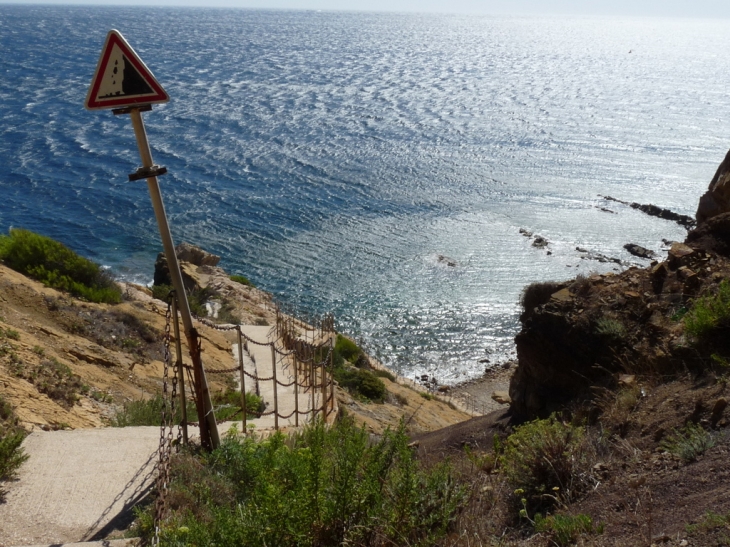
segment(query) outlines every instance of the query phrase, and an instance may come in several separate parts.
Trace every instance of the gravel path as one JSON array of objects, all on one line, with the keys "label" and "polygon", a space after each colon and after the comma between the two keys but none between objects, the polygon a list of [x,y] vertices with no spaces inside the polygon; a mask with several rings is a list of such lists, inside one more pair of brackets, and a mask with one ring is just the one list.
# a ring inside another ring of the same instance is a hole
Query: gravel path
[{"label": "gravel path", "polygon": [[22,444],[30,459],[20,468],[18,480],[7,485],[8,493],[5,504],[0,505],[0,547],[42,544],[60,544],[101,539],[118,529],[124,529],[131,519],[130,508],[146,495],[154,479],[153,473],[159,441],[159,427],[131,427],[48,432],[40,431],[31,433]]}]

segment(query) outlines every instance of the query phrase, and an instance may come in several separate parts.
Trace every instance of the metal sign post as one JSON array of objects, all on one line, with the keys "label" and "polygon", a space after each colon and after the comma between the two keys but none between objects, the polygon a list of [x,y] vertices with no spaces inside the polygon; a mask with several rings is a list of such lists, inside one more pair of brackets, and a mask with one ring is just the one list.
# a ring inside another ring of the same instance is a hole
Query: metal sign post
[{"label": "metal sign post", "polygon": [[85,104],[87,109],[115,108],[114,115],[130,114],[143,166],[129,176],[130,180],[146,179],[173,285],[193,366],[196,394],[195,398],[202,446],[210,451],[221,445],[205,373],[202,365],[199,335],[192,322],[192,318],[158,183],[157,176],[166,173],[166,168],[154,165],[142,118],[141,112],[151,110],[151,103],[167,102],[170,98],[131,47],[117,31],[113,30],[108,34]]}]

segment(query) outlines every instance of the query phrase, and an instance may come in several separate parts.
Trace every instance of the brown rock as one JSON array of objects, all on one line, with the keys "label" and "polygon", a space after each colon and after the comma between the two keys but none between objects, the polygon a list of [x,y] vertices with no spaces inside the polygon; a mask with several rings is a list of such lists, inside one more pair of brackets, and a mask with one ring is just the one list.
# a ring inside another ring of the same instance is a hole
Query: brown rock
[{"label": "brown rock", "polygon": [[730,212],[730,150],[719,166],[705,194],[700,198],[696,216],[698,224],[702,224],[709,219],[720,214]]},{"label": "brown rock", "polygon": [[688,260],[696,251],[689,246],[682,243],[674,243],[668,253],[668,261],[669,267],[673,270],[675,270],[682,266],[687,264]]},{"label": "brown rock", "polygon": [[623,374],[619,375],[619,384],[626,385],[631,385],[635,383],[635,375],[631,374]]},{"label": "brown rock", "polygon": [[494,401],[500,404],[511,404],[511,399],[508,392],[504,391],[494,391],[491,397]]},{"label": "brown rock", "polygon": [[557,302],[563,303],[565,302],[569,302],[573,300],[573,296],[570,292],[568,288],[565,288],[551,295],[551,300]]},{"label": "brown rock", "polygon": [[188,262],[197,266],[216,266],[220,261],[221,257],[208,252],[196,246],[186,243],[182,243],[176,246],[175,250],[177,258],[181,261]]}]

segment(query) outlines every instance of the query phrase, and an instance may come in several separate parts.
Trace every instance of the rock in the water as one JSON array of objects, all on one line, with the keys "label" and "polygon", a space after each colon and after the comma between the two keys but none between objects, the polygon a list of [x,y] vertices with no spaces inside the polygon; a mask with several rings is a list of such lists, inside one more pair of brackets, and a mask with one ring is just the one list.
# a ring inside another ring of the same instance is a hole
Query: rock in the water
[{"label": "rock in the water", "polygon": [[541,236],[537,235],[537,237],[536,235],[532,244],[534,247],[541,248],[545,247],[548,245],[548,241],[544,238]]},{"label": "rock in the water", "polygon": [[719,166],[705,194],[700,198],[696,216],[698,224],[701,224],[713,217],[721,214],[730,212],[730,150]]},{"label": "rock in the water", "polygon": [[446,256],[442,255],[437,255],[437,261],[450,267],[456,267],[458,263],[454,260]]},{"label": "rock in the water", "polygon": [[656,253],[653,251],[645,248],[636,244],[631,243],[624,245],[624,248],[631,254],[638,257],[647,259],[651,259],[656,257]]}]

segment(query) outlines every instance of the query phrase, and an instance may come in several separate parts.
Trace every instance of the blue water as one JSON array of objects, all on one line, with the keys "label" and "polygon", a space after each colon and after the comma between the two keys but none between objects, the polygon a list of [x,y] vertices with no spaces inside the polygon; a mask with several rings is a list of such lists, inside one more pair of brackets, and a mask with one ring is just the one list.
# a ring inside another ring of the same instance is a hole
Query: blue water
[{"label": "blue water", "polygon": [[[170,171],[160,179],[175,241],[190,241],[223,256],[221,265],[232,273],[242,273],[300,313],[334,312],[340,329],[355,336],[384,362],[406,374],[432,373],[449,382],[480,373],[485,356],[496,362],[510,355],[518,325],[520,291],[529,282],[611,270],[614,266],[581,259],[576,246],[641,264],[622,249],[630,241],[660,252],[663,239],[682,239],[681,227],[601,199],[599,194],[666,207],[690,215],[729,145],[730,38],[726,21],[635,19],[531,18],[122,7],[0,6],[0,230],[22,226],[54,237],[127,279],[150,283],[155,256],[161,247],[145,184],[125,181],[140,162],[128,117],[83,110],[83,103],[107,30],[120,29],[173,99],[144,116],[155,161]],[[532,247],[520,227],[549,239],[552,255]],[[437,259],[441,254],[457,262],[454,268]]]}]

